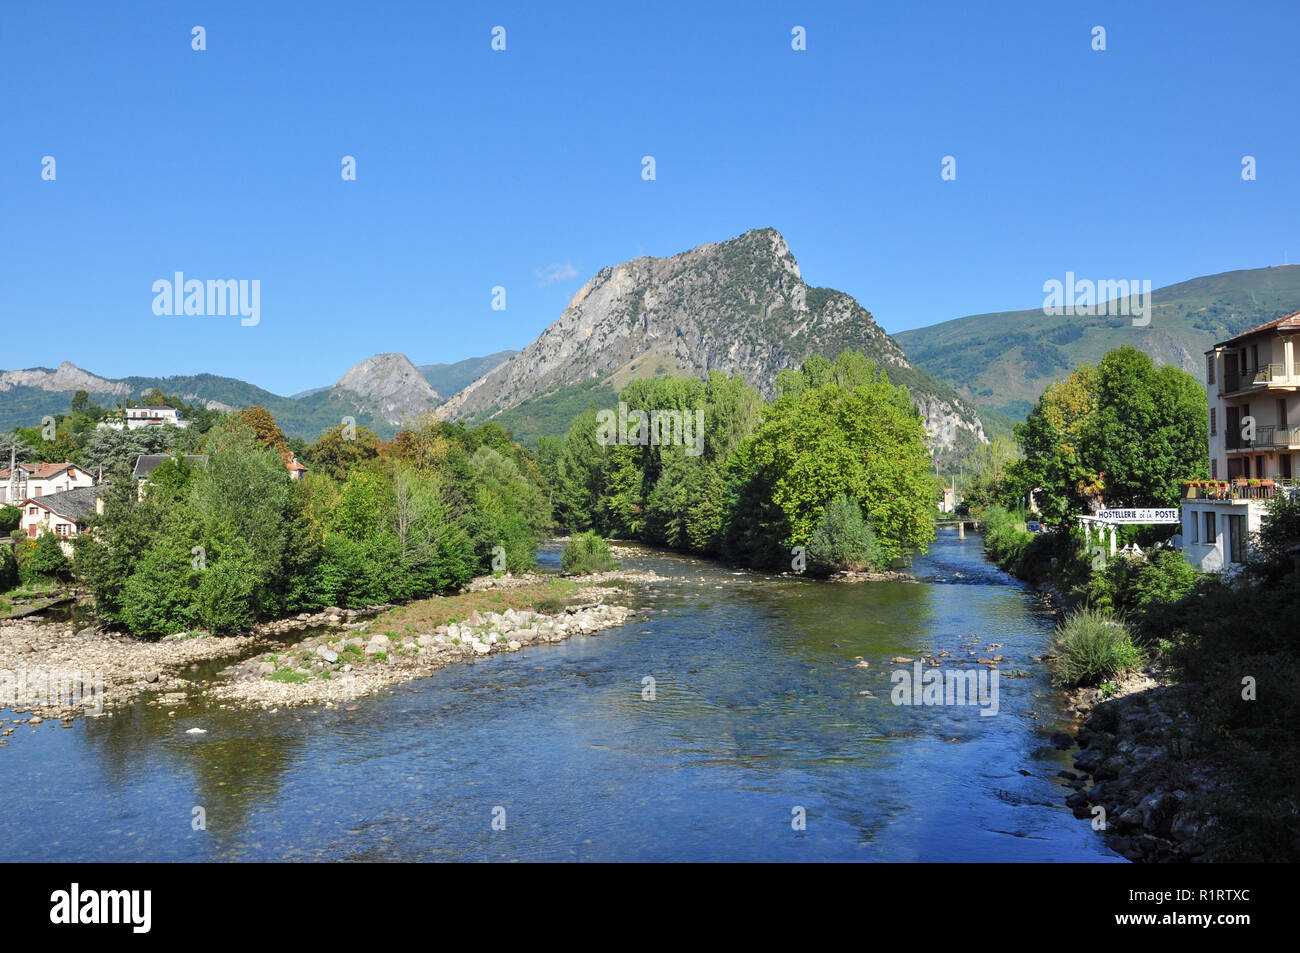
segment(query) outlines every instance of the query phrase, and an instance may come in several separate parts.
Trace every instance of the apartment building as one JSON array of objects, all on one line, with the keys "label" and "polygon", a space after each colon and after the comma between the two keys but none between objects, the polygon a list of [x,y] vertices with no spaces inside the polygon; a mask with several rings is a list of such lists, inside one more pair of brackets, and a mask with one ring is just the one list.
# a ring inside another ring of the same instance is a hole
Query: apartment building
[{"label": "apartment building", "polygon": [[1211,480],[1185,484],[1181,547],[1187,560],[1205,571],[1225,571],[1245,561],[1249,534],[1258,531],[1268,500],[1278,493],[1296,492],[1295,477],[1300,465],[1300,311],[1282,317],[1218,343],[1205,354],[1209,410],[1209,453]]}]

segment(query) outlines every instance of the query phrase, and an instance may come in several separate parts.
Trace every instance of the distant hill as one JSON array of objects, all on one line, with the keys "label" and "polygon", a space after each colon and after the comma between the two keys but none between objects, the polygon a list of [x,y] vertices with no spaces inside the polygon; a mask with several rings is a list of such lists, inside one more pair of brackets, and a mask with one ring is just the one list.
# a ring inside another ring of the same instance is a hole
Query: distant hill
[{"label": "distant hill", "polygon": [[1134,327],[1130,317],[1046,316],[1041,309],[973,315],[893,335],[914,364],[949,382],[969,401],[1021,419],[1046,386],[1084,361],[1095,363],[1109,350],[1128,343],[1146,352],[1158,363],[1177,365],[1204,380],[1204,351],[1216,342],[1300,308],[1300,265],[1233,271],[1194,279],[1153,290],[1151,322],[1145,327]]},{"label": "distant hill", "polygon": [[461,390],[474,380],[491,370],[496,366],[517,354],[518,350],[504,350],[486,356],[471,358],[450,364],[442,363],[417,366],[416,368],[436,391],[445,396],[452,395]]},{"label": "distant hill", "polygon": [[156,377],[134,376],[118,379],[104,378],[65,362],[54,369],[44,367],[0,372],[0,433],[16,426],[35,426],[45,414],[67,413],[76,390],[86,390],[93,401],[109,408],[131,400],[154,388],[187,401],[218,409],[241,409],[259,405],[271,412],[285,435],[310,440],[349,417],[387,439],[395,433],[397,425],[431,410],[442,401],[437,391],[403,354],[378,354],[351,368],[336,384],[286,398],[238,379],[209,374]]}]

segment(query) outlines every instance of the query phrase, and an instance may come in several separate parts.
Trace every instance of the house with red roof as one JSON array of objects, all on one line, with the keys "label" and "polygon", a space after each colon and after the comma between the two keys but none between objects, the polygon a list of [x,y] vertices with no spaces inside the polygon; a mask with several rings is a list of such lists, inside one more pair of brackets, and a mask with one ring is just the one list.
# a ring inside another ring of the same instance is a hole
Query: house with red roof
[{"label": "house with red roof", "polygon": [[0,469],[0,505],[18,505],[29,497],[38,498],[55,493],[81,488],[94,486],[96,481],[93,475],[83,468],[70,462],[54,463],[22,463]]}]

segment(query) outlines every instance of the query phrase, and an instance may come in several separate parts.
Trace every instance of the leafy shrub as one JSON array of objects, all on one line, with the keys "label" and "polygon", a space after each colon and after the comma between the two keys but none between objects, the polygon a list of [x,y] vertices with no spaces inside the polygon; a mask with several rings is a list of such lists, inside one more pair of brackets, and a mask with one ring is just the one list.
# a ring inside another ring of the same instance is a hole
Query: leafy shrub
[{"label": "leafy shrub", "polygon": [[887,559],[869,524],[865,521],[858,503],[841,494],[828,503],[807,547],[810,565],[823,572],[883,568]]},{"label": "leafy shrub", "polygon": [[1183,610],[1178,604],[1193,592],[1201,574],[1176,551],[1160,550],[1149,559],[1120,555],[1110,559],[1104,569],[1094,572],[1077,593],[1091,607],[1112,612],[1127,619],[1145,638],[1157,638],[1179,627]]},{"label": "leafy shrub", "polygon": [[0,535],[8,535],[20,526],[22,514],[21,508],[10,505],[0,505]]},{"label": "leafy shrub", "polygon": [[561,562],[563,572],[573,574],[582,574],[609,571],[618,568],[613,561],[608,542],[592,530],[571,538],[564,546]]},{"label": "leafy shrub", "polygon": [[44,532],[34,541],[28,540],[15,544],[15,557],[20,578],[23,583],[51,582],[67,579],[70,575],[71,566],[60,545],[57,536],[48,532]]},{"label": "leafy shrub", "polygon": [[998,506],[993,506],[987,510],[982,522],[982,528],[986,553],[1002,568],[1014,571],[1018,568],[1026,549],[1033,539],[1033,535],[1021,529],[1013,514]]},{"label": "leafy shrub", "polygon": [[1111,679],[1122,672],[1138,668],[1145,660],[1145,655],[1133,642],[1128,627],[1107,610],[1079,609],[1069,614],[1057,629],[1053,640],[1052,651],[1057,658],[1054,679],[1061,686],[1091,685]]},{"label": "leafy shrub", "polygon": [[194,607],[199,621],[215,635],[225,635],[249,628],[257,620],[254,598],[256,586],[255,570],[251,558],[230,554],[221,558],[202,572]]},{"label": "leafy shrub", "polygon": [[13,551],[14,547],[7,545],[0,545],[0,591],[4,591],[17,585],[19,578],[18,566]]},{"label": "leafy shrub", "polygon": [[156,638],[187,629],[194,621],[193,601],[195,580],[188,553],[176,546],[159,546],[140,559],[135,570],[123,586],[119,600],[121,621],[134,633],[147,638]]},{"label": "leafy shrub", "polygon": [[1269,501],[1258,533],[1252,536],[1250,550],[1250,568],[1253,575],[1271,582],[1280,582],[1296,571],[1295,558],[1286,550],[1300,541],[1300,496],[1278,494]]}]

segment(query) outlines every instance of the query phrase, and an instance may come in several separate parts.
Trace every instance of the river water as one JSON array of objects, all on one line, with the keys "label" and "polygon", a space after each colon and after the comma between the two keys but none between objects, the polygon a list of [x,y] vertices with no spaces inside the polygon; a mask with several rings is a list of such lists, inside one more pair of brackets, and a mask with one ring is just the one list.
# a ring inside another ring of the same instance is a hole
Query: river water
[{"label": "river water", "polygon": [[[215,709],[197,701],[174,710],[138,704],[111,717],[20,728],[0,752],[0,860],[651,860],[1118,861],[1086,823],[1071,816],[1056,772],[1071,765],[1047,740],[1063,718],[1042,662],[1052,619],[1038,597],[983,560],[980,539],[942,532],[929,554],[916,562],[917,583],[830,584],[736,572],[706,562],[644,550],[621,564],[684,578],[653,587],[635,601],[644,611],[623,627],[457,666],[359,702],[359,712],[301,709],[267,713]],[[972,661],[997,642],[1001,672],[1026,671],[1030,677],[999,679],[996,716],[980,716],[980,706],[891,704],[891,657],[929,651]]]}]

